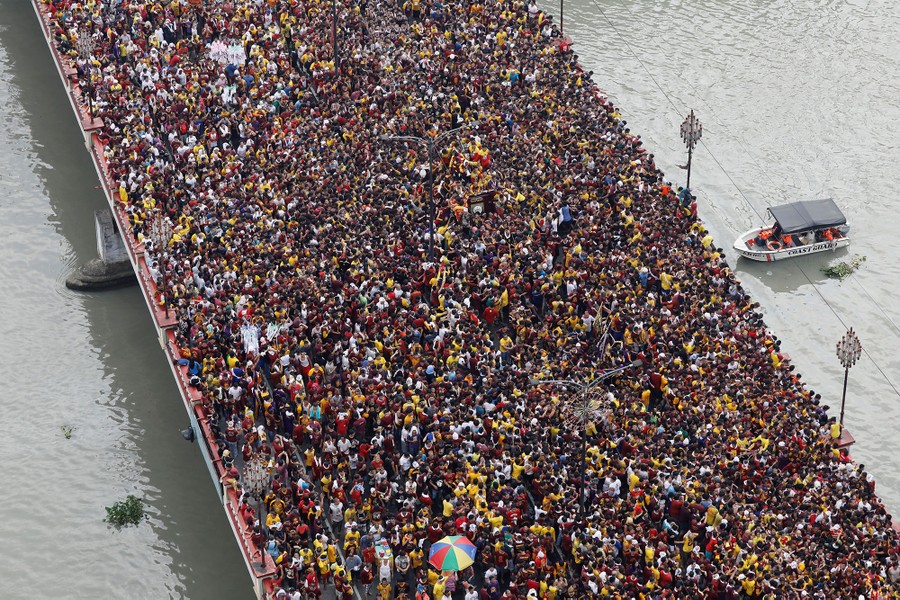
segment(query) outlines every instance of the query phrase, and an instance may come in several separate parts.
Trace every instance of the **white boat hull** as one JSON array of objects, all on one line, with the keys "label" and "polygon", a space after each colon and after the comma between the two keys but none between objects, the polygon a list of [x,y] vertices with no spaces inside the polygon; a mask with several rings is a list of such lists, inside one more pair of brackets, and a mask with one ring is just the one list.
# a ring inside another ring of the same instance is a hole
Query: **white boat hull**
[{"label": "white boat hull", "polygon": [[849,238],[844,236],[831,240],[826,240],[810,244],[772,249],[763,248],[752,243],[764,228],[759,228],[744,233],[735,241],[733,248],[738,255],[751,260],[763,262],[772,262],[804,255],[836,250],[848,246],[850,242]]}]

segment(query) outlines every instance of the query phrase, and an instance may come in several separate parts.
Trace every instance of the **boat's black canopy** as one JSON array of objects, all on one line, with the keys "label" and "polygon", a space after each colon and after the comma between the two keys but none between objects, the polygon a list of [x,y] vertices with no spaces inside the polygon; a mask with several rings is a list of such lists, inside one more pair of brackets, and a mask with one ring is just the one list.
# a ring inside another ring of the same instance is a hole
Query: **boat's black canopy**
[{"label": "boat's black canopy", "polygon": [[819,200],[801,201],[789,204],[768,208],[770,213],[780,225],[784,233],[794,233],[844,225],[847,219],[831,198]]}]

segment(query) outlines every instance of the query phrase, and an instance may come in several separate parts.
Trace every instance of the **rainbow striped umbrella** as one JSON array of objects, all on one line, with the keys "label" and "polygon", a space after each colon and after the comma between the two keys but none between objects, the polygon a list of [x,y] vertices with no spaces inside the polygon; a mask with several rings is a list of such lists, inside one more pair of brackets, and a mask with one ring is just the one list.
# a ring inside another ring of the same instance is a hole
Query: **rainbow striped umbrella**
[{"label": "rainbow striped umbrella", "polygon": [[437,569],[443,571],[460,571],[472,565],[477,551],[476,547],[470,540],[463,536],[446,536],[432,545],[429,554],[429,563]]}]

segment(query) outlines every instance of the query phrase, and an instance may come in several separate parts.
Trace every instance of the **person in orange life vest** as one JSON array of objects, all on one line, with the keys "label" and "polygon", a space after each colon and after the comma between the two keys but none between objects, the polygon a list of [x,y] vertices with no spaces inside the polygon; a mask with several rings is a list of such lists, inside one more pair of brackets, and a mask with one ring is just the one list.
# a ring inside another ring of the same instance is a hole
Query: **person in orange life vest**
[{"label": "person in orange life vest", "polygon": [[761,246],[766,246],[768,240],[772,238],[773,232],[771,229],[763,229],[760,233],[755,240],[756,245]]}]

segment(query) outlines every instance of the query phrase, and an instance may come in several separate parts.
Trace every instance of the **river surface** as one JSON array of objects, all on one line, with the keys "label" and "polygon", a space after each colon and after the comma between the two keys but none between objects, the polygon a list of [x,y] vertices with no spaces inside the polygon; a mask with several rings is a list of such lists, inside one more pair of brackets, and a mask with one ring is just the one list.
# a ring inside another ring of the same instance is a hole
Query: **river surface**
[{"label": "river surface", "polygon": [[[853,223],[851,249],[774,264],[732,263],[805,380],[838,412],[843,373],[833,349],[847,326],[856,328],[866,352],[850,374],[845,422],[858,440],[852,454],[876,475],[878,491],[894,513],[900,515],[900,337],[900,307],[893,300],[900,278],[896,180],[900,180],[900,101],[900,4],[889,1],[790,0],[758,2],[714,0],[567,0],[564,25],[584,66],[613,100],[671,179],[683,184],[685,153],[678,126],[691,108],[704,124],[703,142],[695,151],[691,183],[700,200],[700,213],[721,246],[729,248],[736,235],[759,224],[768,205],[815,197],[834,197]],[[28,0],[0,0],[0,353],[6,366],[0,444],[4,485],[0,503],[0,597],[250,598],[247,574],[199,451],[178,436],[188,420],[137,288],[94,294],[71,294],[62,283],[71,268],[96,256],[92,214],[105,203]],[[104,524],[104,507],[133,493],[146,500],[149,517],[141,526],[117,531]],[[820,268],[856,254],[867,259],[856,275],[842,282],[825,278]],[[62,436],[62,425],[75,427],[71,440]],[[544,6],[558,15],[558,3]]]}]

